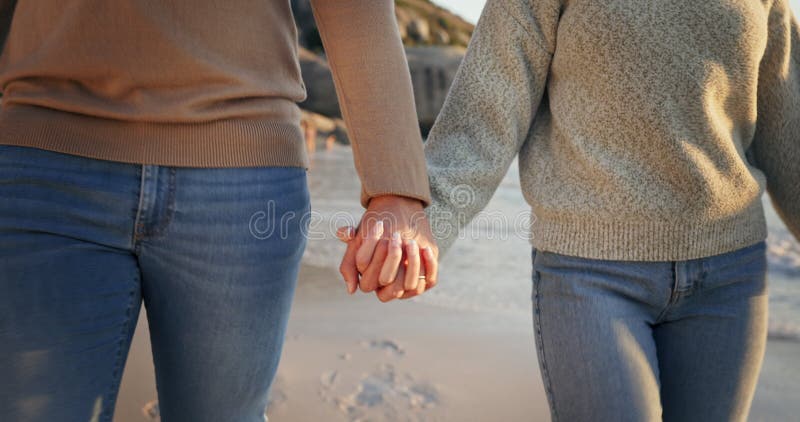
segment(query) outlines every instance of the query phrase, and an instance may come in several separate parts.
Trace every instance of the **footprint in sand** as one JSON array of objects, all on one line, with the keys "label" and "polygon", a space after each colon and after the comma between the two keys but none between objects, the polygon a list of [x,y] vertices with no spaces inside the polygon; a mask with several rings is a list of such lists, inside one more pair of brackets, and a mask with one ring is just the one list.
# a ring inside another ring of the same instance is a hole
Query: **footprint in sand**
[{"label": "footprint in sand", "polygon": [[144,405],[142,409],[143,415],[149,420],[156,421],[160,421],[159,409],[157,400],[152,400]]},{"label": "footprint in sand", "polygon": [[426,412],[440,404],[441,396],[437,387],[430,383],[417,379],[413,374],[400,371],[393,365],[386,362],[386,354],[396,357],[403,357],[406,353],[397,343],[387,340],[374,340],[360,343],[364,350],[353,354],[353,361],[362,363],[369,362],[374,368],[367,373],[358,374],[357,370],[344,367],[324,372],[320,377],[320,397],[338,408],[350,422],[379,421],[397,421],[422,422],[430,420]]},{"label": "footprint in sand", "polygon": [[365,342],[361,344],[373,350],[380,350],[384,351],[389,354],[397,356],[401,356],[405,355],[405,350],[395,342],[390,340],[372,340],[369,342]]},{"label": "footprint in sand", "polygon": [[338,374],[338,372],[336,371],[328,371],[324,373],[323,373],[320,378],[320,382],[323,387],[329,388],[333,387],[335,381]]},{"label": "footprint in sand", "polygon": [[286,392],[286,380],[281,375],[277,375],[272,384],[269,395],[268,400],[268,409],[273,409],[281,407],[285,404],[288,398]]}]

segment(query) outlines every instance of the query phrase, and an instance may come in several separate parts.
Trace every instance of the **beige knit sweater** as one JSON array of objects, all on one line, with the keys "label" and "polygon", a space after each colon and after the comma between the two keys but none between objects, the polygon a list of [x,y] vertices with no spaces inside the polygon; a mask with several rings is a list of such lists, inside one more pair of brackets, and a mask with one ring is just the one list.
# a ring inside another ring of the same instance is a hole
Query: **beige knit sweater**
[{"label": "beige knit sweater", "polygon": [[[0,115],[0,144],[27,146],[102,159],[134,163],[197,167],[306,166],[305,148],[299,125],[300,112],[296,103],[306,95],[298,61],[297,35],[289,0],[185,0],[163,1],[122,0],[102,1],[80,0],[0,0],[0,91],[4,96]],[[355,164],[362,181],[362,204],[378,195],[397,194],[429,202],[429,190],[410,76],[395,16],[393,0],[310,0],[332,70],[342,110],[353,146]],[[403,151],[403,160],[394,156],[394,151]]]},{"label": "beige knit sweater", "polygon": [[443,109],[429,137],[426,150],[434,202],[428,213],[443,250],[457,238],[457,231],[486,205],[515,156],[519,156],[521,186],[533,212],[531,230],[533,245],[538,249],[587,258],[647,261],[682,260],[721,254],[765,239],[765,221],[760,199],[765,189],[793,234],[800,237],[800,33],[786,0],[643,1],[639,0],[489,0]]}]

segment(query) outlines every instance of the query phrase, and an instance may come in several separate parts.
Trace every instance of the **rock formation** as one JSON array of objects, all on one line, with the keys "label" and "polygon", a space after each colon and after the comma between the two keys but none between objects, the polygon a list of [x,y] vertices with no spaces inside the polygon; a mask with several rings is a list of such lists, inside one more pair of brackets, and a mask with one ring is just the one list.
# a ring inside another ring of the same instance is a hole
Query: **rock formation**
[{"label": "rock formation", "polygon": [[[428,0],[396,0],[396,16],[401,34],[406,45],[423,46],[453,46],[466,47],[474,28],[473,25],[445,9],[435,5]],[[298,29],[298,38],[302,46],[316,53],[322,52],[322,46],[311,8],[309,0],[291,0],[292,9]]]},{"label": "rock formation", "polygon": [[430,28],[427,21],[421,18],[415,18],[410,21],[406,27],[406,34],[409,39],[416,43],[430,43],[431,39],[430,34]]},{"label": "rock formation", "polygon": [[341,117],[333,80],[330,69],[325,59],[301,47],[299,56],[302,74],[307,93],[307,99],[300,104],[301,108],[307,109],[319,114],[332,117]]},{"label": "rock formation", "polygon": [[[420,126],[424,134],[429,130],[440,110],[464,53],[473,29],[472,25],[455,15],[425,0],[396,0],[396,13],[399,28],[405,44],[411,74]],[[324,51],[308,0],[291,0],[298,31],[301,68],[307,91],[307,99],[299,105],[304,109],[303,122],[307,137],[334,139],[339,142],[347,142],[331,73],[324,56]],[[327,118],[339,125],[332,131],[330,124],[322,120]]]},{"label": "rock formation", "polygon": [[418,117],[422,131],[426,133],[433,124],[442,106],[465,52],[464,48],[454,47],[407,47],[406,49],[412,80]]}]

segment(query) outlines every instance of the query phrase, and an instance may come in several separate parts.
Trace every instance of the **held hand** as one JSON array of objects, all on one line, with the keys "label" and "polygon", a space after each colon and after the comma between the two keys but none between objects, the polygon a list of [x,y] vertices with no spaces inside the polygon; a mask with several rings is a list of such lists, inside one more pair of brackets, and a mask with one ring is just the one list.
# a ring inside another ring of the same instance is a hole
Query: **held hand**
[{"label": "held hand", "polygon": [[[383,302],[387,302],[396,298],[407,299],[421,294],[434,287],[437,281],[438,264],[437,259],[437,254],[434,250],[435,246],[428,245],[420,250],[417,239],[412,239],[405,243],[405,262],[401,263],[394,281],[390,285],[379,288],[376,292],[377,297]],[[388,263],[384,262],[384,269]]]},{"label": "held hand", "polygon": [[339,269],[347,284],[348,292],[352,294],[359,286],[363,292],[375,291],[379,299],[384,302],[399,298],[407,298],[415,296],[436,285],[437,279],[437,260],[438,252],[420,202],[409,198],[389,195],[373,198],[370,203],[357,231],[350,227],[340,228],[336,236],[349,244]]},{"label": "held hand", "polygon": [[[386,240],[381,240],[376,247],[373,257],[361,279],[364,286],[378,274],[378,287],[375,291],[379,300],[386,302],[399,298],[404,299],[410,298],[423,293],[436,285],[437,279],[437,257],[434,246],[428,246],[420,250],[416,240],[412,238],[403,244],[400,238],[399,232],[395,232],[391,239],[385,247]],[[355,248],[354,244],[358,242],[351,227],[341,227],[337,235],[340,239]],[[356,288],[352,283],[348,281],[348,292],[353,293]],[[366,242],[362,242],[358,251],[364,250]],[[361,287],[365,291],[370,291],[371,287]]]}]

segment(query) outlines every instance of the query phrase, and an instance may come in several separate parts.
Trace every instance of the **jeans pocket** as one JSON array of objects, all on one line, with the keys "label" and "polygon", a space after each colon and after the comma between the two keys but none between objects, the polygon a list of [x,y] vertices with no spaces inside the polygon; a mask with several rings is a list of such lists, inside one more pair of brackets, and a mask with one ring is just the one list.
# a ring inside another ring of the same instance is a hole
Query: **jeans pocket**
[{"label": "jeans pocket", "polygon": [[704,290],[716,289],[739,283],[744,287],[759,289],[766,285],[766,277],[768,266],[766,252],[766,242],[762,241],[755,244],[733,251],[704,259],[703,264],[703,271],[705,276],[701,284]]}]

